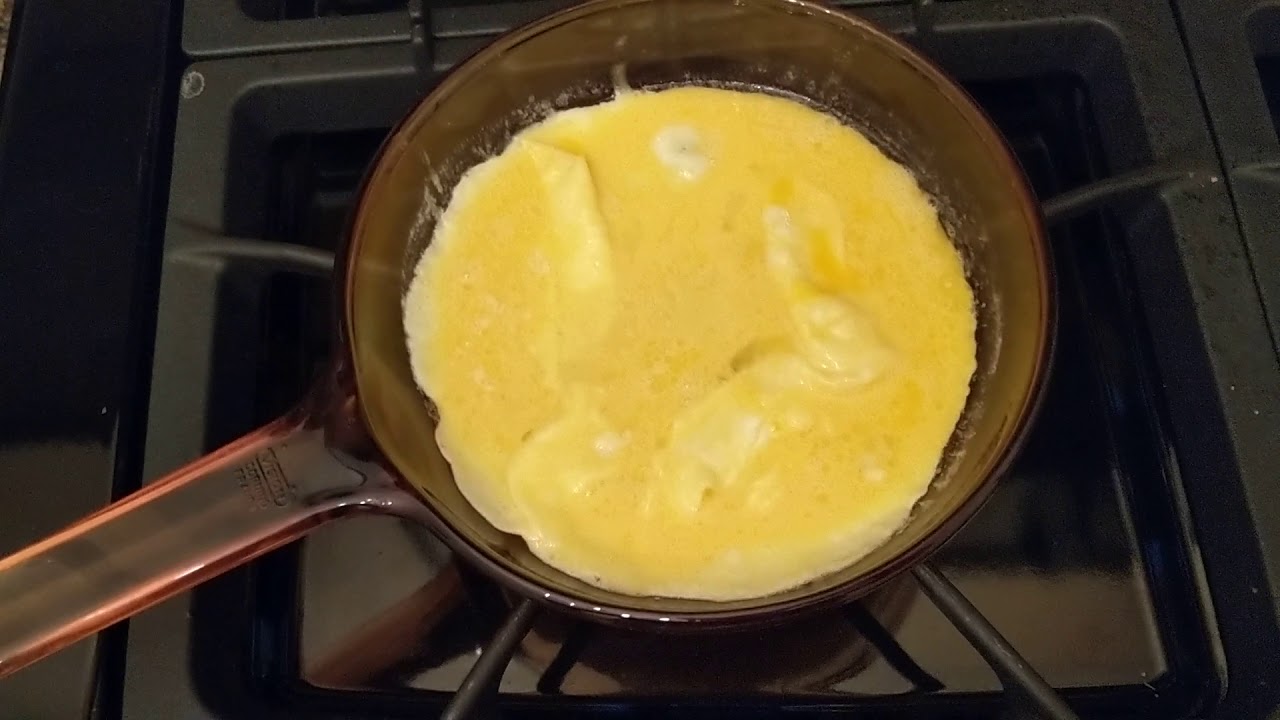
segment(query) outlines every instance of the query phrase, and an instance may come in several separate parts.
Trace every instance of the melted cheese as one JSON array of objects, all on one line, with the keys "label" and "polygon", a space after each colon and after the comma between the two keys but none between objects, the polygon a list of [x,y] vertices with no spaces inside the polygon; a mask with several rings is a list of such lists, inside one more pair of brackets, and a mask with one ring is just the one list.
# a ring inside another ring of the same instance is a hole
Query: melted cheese
[{"label": "melted cheese", "polygon": [[928,485],[963,408],[975,362],[973,299],[958,256],[915,179],[854,130],[800,104],[768,95],[683,87],[655,93],[627,93],[604,105],[560,113],[521,133],[504,152],[475,168],[458,185],[405,298],[405,322],[415,379],[440,410],[438,440],[466,497],[499,528],[520,534],[546,562],[597,585],[625,593],[725,600],[764,595],[794,586],[858,560],[898,529]]}]

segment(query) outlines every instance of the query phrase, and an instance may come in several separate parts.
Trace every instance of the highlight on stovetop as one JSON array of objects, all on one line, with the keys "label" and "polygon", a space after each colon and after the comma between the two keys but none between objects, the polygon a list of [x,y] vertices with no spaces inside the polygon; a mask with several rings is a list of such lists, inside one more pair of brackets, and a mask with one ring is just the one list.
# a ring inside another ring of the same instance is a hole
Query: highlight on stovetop
[{"label": "highlight on stovetop", "polygon": [[624,594],[718,600],[753,598],[785,590],[854,563],[898,531],[928,487],[965,406],[976,357],[974,300],[961,259],[917,180],[850,125],[796,101],[758,92],[688,86],[655,91],[624,91],[604,104],[562,111],[519,133],[502,152],[469,170],[457,184],[404,299],[404,321],[414,379],[439,412],[437,440],[465,497],[494,527],[521,536],[544,562],[594,585]]}]

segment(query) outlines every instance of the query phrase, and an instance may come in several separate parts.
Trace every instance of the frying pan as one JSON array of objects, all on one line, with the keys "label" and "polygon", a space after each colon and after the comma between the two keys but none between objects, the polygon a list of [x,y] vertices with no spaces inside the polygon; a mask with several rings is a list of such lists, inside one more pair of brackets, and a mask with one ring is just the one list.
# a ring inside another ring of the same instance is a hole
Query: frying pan
[{"label": "frying pan", "polygon": [[[519,595],[587,618],[644,628],[689,629],[736,627],[773,622],[865,594],[928,556],[972,515],[1014,455],[1037,404],[1053,337],[1052,274],[1038,208],[1000,136],[964,92],[919,54],[863,21],[802,0],[594,0],[543,19],[503,37],[461,65],[418,104],[385,141],[362,188],[335,276],[337,352],[327,371],[295,411],[0,562],[0,675],[4,675],[189,587],[297,538],[322,522],[363,512],[396,514],[425,523],[461,557]],[[887,153],[913,170],[961,252],[977,299],[978,363],[966,407],[934,480],[902,529],[863,560],[796,589],[766,597],[726,602],[626,596],[590,586],[541,562],[521,540],[496,530],[463,499],[434,440],[436,417],[412,380],[401,319],[403,293],[451,190],[463,172],[504,146],[515,132],[558,109],[604,102],[623,81],[635,89],[697,83],[782,93],[823,108],[862,130]]]}]

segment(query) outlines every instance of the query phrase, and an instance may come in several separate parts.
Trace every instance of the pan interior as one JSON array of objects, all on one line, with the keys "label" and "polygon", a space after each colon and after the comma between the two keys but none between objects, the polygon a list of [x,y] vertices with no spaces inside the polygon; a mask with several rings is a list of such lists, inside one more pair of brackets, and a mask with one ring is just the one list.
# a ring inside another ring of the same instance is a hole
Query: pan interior
[{"label": "pan interior", "polygon": [[[354,219],[346,271],[345,328],[364,416],[388,460],[439,517],[445,538],[507,583],[548,598],[608,614],[670,620],[731,619],[866,592],[933,549],[957,529],[987,493],[1029,419],[1045,366],[1052,327],[1050,272],[1038,215],[1019,170],[993,128],[962,92],[900,43],[857,20],[795,0],[598,0],[545,19],[501,39],[455,71],[418,106],[386,144],[368,180]],[[728,602],[633,597],[600,590],[544,564],[519,539],[494,529],[462,497],[434,441],[435,415],[412,380],[402,323],[402,300],[413,271],[456,182],[467,169],[502,149],[514,133],[558,110],[608,101],[621,81],[637,89],[693,84],[752,89],[788,95],[828,111],[864,132],[891,157],[911,168],[936,204],[944,225],[962,254],[978,305],[978,364],[967,405],[932,484],[899,534],[852,566],[795,589],[765,598]]]}]

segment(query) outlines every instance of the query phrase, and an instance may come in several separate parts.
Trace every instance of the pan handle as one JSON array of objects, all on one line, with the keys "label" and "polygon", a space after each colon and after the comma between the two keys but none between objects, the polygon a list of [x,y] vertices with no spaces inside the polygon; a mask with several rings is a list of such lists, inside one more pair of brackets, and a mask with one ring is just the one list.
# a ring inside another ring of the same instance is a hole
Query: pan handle
[{"label": "pan handle", "polygon": [[0,561],[0,678],[76,641],[298,537],[327,519],[363,508],[394,512],[413,499],[376,465],[358,461],[325,444],[325,430],[301,415],[288,416],[180,469],[46,539]]}]

